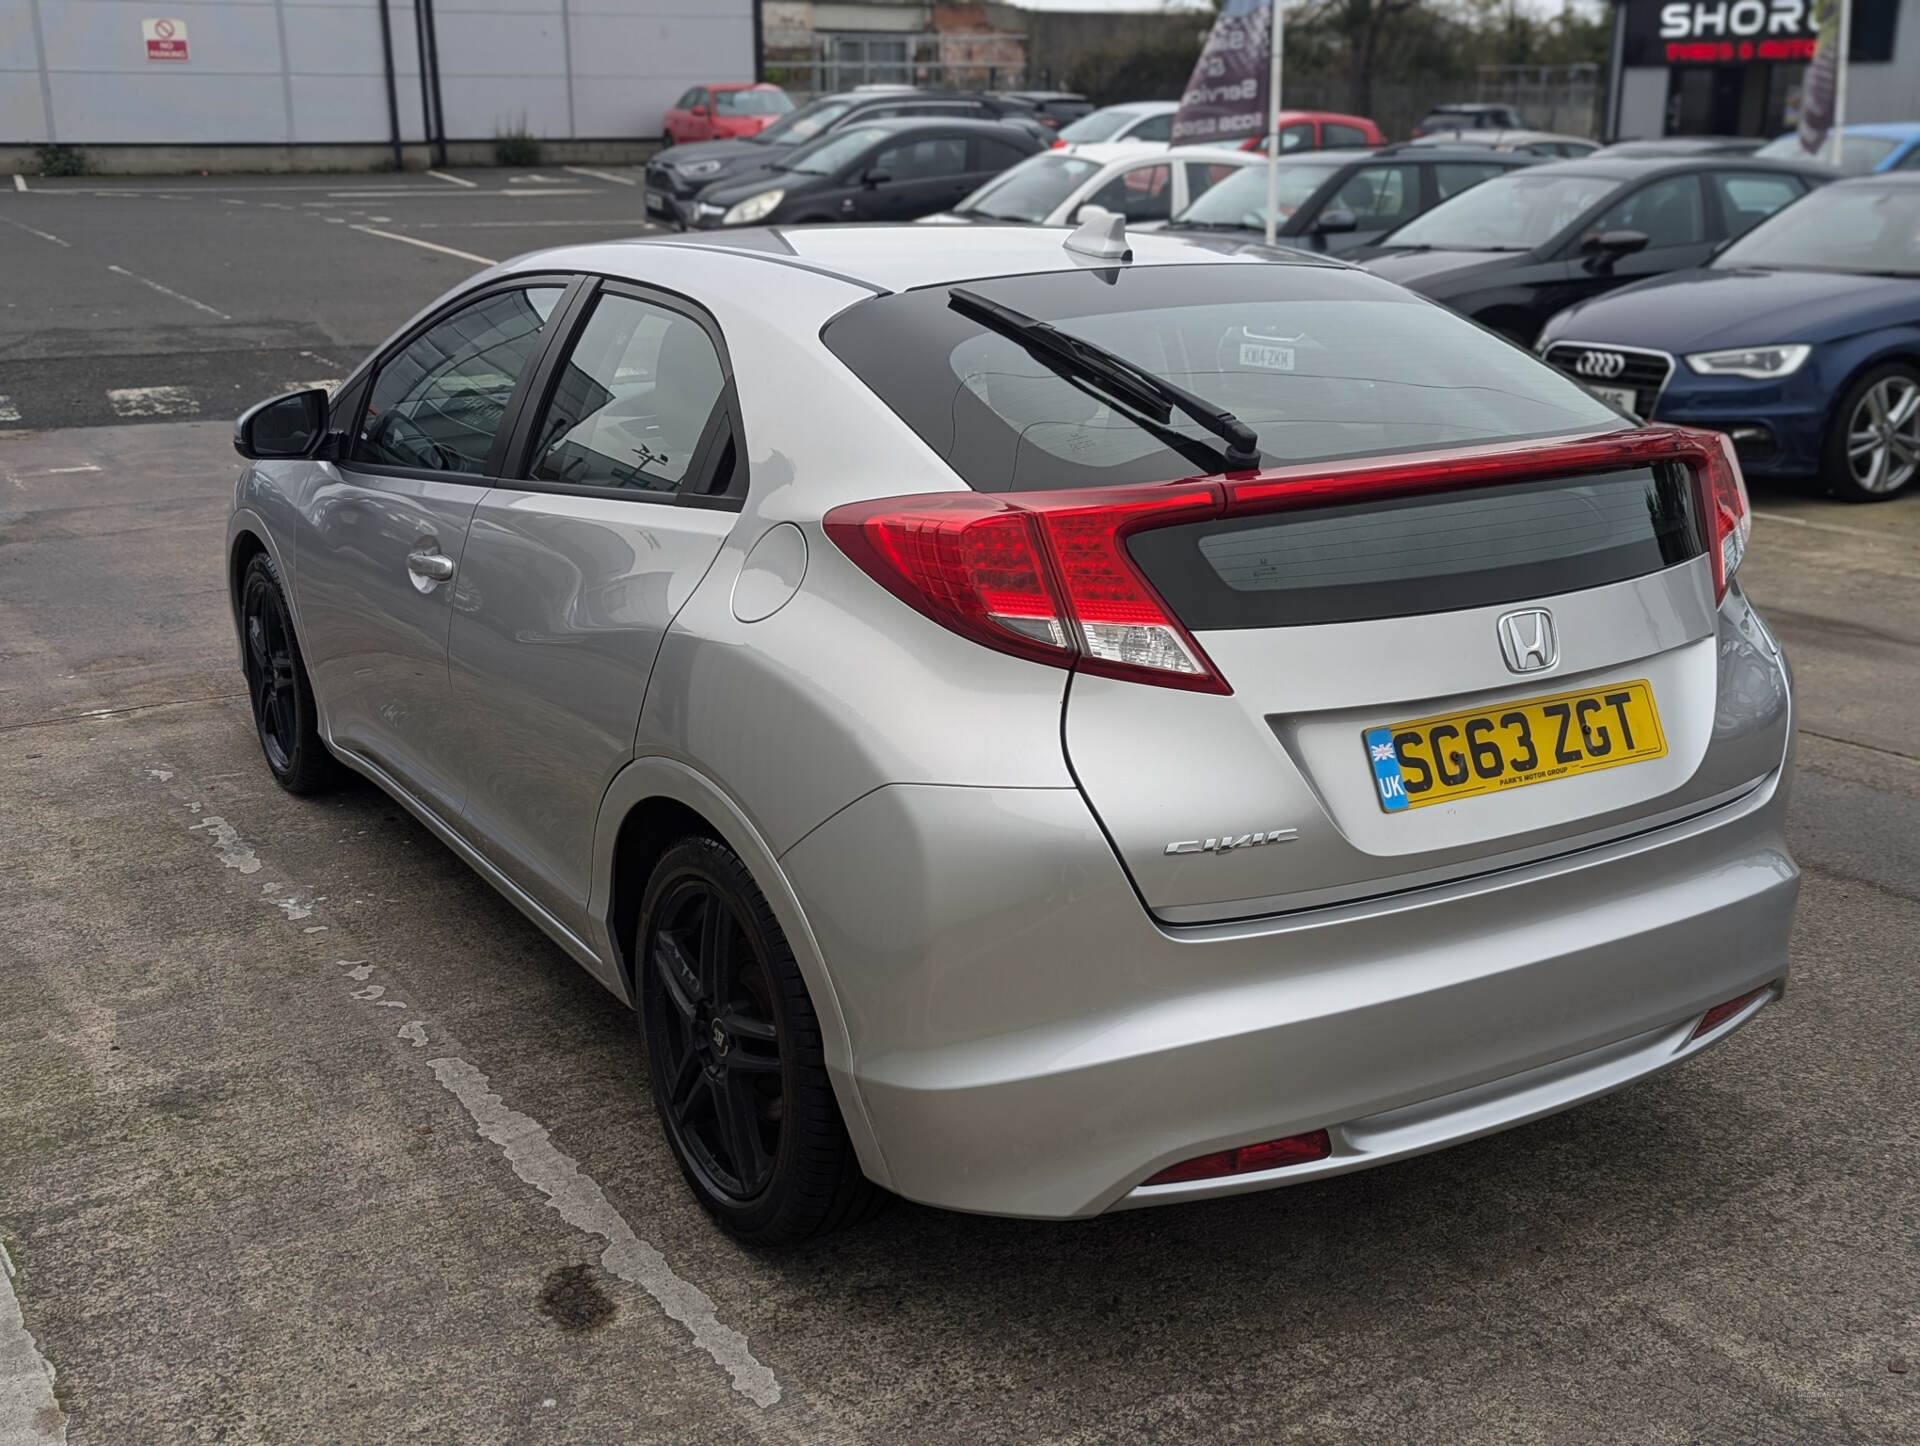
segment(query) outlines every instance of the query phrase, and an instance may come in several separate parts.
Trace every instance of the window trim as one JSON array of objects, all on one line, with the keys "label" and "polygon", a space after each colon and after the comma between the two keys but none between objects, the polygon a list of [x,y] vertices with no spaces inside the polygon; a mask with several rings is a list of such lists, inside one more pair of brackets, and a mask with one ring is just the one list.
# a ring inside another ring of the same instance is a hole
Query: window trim
[{"label": "window trim", "polygon": [[[535,272],[497,278],[459,294],[411,327],[354,372],[340,391],[349,402],[349,411],[330,417],[330,423],[345,415],[349,423],[341,430],[343,452],[334,465],[358,474],[463,483],[484,490],[500,477],[510,452],[508,446],[517,427],[531,383],[538,377],[558,328],[575,304],[582,278],[565,273]],[[545,285],[557,285],[563,293],[545,322],[511,394],[480,472],[459,472],[366,461],[350,455],[370,401],[372,386],[383,368],[428,331],[473,304],[507,291],[532,289]]]},{"label": "window trim", "polygon": [[[740,511],[750,489],[746,441],[734,368],[723,332],[715,319],[691,298],[626,278],[582,275],[566,307],[555,309],[560,323],[536,357],[528,375],[533,384],[513,420],[496,486],[522,491],[591,497],[661,506],[686,506],[715,510]],[[680,486],[670,493],[556,481],[531,477],[535,424],[548,407],[564,359],[570,356],[601,295],[621,296],[683,316],[701,327],[715,348],[724,384]],[[713,470],[729,434],[735,450],[734,474],[725,493],[712,494]]]}]

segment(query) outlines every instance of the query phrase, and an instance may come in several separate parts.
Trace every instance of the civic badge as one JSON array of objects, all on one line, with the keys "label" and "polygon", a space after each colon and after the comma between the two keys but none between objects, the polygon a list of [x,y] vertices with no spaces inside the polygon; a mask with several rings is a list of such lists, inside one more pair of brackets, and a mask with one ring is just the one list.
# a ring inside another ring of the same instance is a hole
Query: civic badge
[{"label": "civic badge", "polygon": [[1497,629],[1503,657],[1510,671],[1525,674],[1552,668],[1558,661],[1557,640],[1552,615],[1544,609],[1528,609],[1508,613],[1499,619]]}]

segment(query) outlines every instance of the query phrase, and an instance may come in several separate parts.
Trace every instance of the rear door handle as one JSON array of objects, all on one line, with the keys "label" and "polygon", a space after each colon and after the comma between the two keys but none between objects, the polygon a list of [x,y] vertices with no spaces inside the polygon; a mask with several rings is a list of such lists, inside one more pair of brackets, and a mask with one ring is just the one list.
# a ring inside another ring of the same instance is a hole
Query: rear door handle
[{"label": "rear door handle", "polygon": [[410,553],[407,558],[408,570],[416,576],[434,582],[445,582],[454,578],[455,564],[452,559],[436,551],[423,549]]}]

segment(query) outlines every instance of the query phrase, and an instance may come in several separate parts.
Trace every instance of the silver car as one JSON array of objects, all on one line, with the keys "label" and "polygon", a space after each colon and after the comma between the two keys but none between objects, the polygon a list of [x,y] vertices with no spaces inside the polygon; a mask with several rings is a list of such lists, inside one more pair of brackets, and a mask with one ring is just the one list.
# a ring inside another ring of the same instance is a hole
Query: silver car
[{"label": "silver car", "polygon": [[1748,504],[1732,451],[1717,435],[1634,425],[1534,358],[1386,281],[1322,258],[1251,262],[1159,236],[1122,237],[1113,217],[1077,233],[1022,227],[767,230],[556,249],[495,266],[428,307],[336,389],[270,400],[243,417],[227,559],[242,659],[269,768],[294,793],[321,787],[343,763],[393,795],[639,1015],[655,1107],[692,1191],[725,1228],[753,1243],[788,1243],[856,1219],[891,1192],[956,1210],[1061,1218],[1271,1188],[1399,1159],[1559,1111],[1695,1054],[1741,1025],[1783,990],[1797,875],[1783,836],[1791,737],[1789,671],[1738,583]]}]

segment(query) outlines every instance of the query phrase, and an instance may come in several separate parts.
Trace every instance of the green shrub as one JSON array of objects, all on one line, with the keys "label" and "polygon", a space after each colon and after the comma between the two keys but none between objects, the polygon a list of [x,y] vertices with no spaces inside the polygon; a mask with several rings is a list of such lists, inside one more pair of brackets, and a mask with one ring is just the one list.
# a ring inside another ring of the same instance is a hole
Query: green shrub
[{"label": "green shrub", "polygon": [[494,148],[496,164],[508,167],[537,166],[541,159],[541,141],[528,130],[524,114],[515,127],[509,131],[496,133]]},{"label": "green shrub", "polygon": [[50,177],[81,176],[87,174],[90,168],[86,153],[79,147],[49,143],[38,148],[37,159],[40,175]]}]

